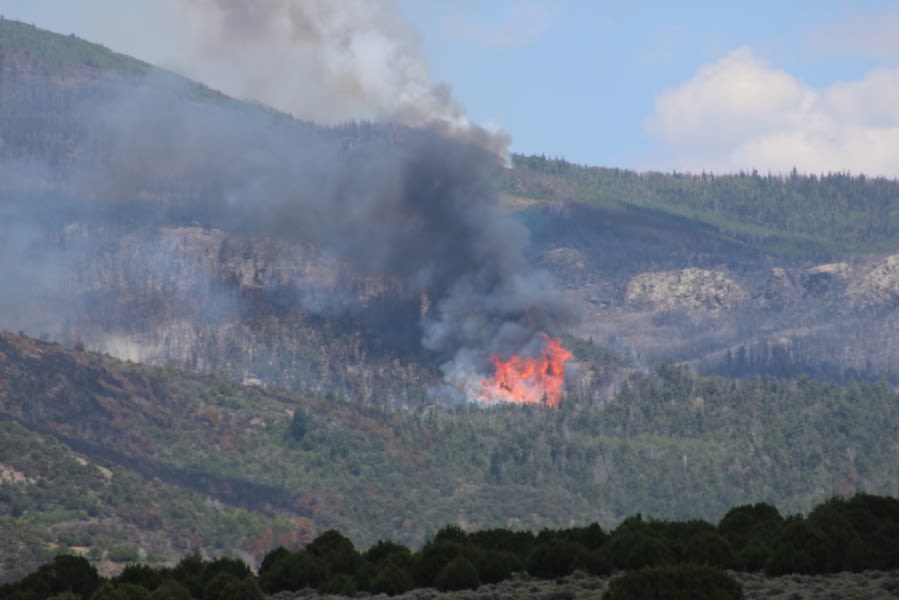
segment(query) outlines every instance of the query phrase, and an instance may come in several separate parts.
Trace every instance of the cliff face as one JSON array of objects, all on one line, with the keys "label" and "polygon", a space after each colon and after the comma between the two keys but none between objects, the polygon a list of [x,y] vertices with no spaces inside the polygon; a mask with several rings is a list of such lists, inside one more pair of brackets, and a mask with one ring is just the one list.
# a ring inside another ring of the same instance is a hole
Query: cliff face
[{"label": "cliff face", "polygon": [[653,310],[709,310],[734,309],[746,298],[745,292],[724,272],[705,269],[686,268],[681,270],[645,273],[635,276],[628,282],[625,300],[628,306]]}]

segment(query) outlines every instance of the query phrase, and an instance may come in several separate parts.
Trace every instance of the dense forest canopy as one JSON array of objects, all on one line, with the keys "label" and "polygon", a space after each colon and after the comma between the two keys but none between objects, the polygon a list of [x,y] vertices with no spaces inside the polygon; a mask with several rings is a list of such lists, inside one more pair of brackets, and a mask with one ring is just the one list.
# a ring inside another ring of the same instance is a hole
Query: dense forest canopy
[{"label": "dense forest canopy", "polygon": [[899,246],[899,180],[846,173],[808,174],[761,174],[756,171],[735,174],[638,172],[620,169],[584,166],[542,156],[512,155],[513,168],[503,176],[503,183],[510,192],[547,200],[584,202],[598,205],[623,204],[692,219],[715,227],[721,234],[766,251],[824,255],[850,251],[881,251]]}]

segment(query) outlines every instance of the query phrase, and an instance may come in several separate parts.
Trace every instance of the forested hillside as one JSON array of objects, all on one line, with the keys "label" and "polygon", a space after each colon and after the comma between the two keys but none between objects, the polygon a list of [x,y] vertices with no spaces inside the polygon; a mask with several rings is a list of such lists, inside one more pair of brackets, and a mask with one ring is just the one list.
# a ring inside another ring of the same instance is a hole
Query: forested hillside
[{"label": "forested hillside", "polygon": [[[47,543],[82,547],[95,558],[113,559],[123,551],[170,559],[187,550],[243,552],[257,560],[280,538],[304,543],[328,527],[338,527],[362,546],[384,537],[415,545],[446,522],[460,522],[467,528],[565,526],[597,520],[608,528],[629,514],[718,520],[732,504],[767,500],[789,512],[806,510],[831,495],[863,491],[899,496],[899,449],[894,434],[899,424],[896,393],[885,385],[854,384],[845,388],[804,379],[795,382],[745,381],[699,376],[685,368],[663,366],[649,373],[610,370],[582,349],[581,370],[595,372],[594,383],[574,391],[559,408],[508,406],[413,410],[364,409],[350,400],[324,396],[296,395],[238,386],[215,378],[199,378],[169,369],[149,368],[4,333],[0,347],[0,403],[10,441],[4,448],[4,528],[33,550],[7,557],[7,573],[18,573],[47,557]],[[617,395],[598,395],[616,371]]]},{"label": "forested hillside", "polygon": [[[384,537],[417,547],[447,522],[476,529],[566,527],[597,521],[609,529],[629,515],[718,521],[731,506],[765,501],[788,513],[807,510],[835,494],[899,494],[899,334],[899,264],[895,181],[849,176],[689,175],[627,172],[517,155],[508,169],[439,132],[366,122],[324,129],[253,104],[236,102],[203,86],[75,38],[0,20],[0,328],[22,332],[0,334],[0,518],[4,579],[23,574],[61,549],[84,553],[110,572],[128,560],[175,561],[188,552],[240,555],[255,565],[276,544],[298,546],[335,527],[361,547]],[[481,404],[485,373],[467,372],[469,388],[454,387],[452,359],[479,355],[482,369],[504,337],[551,327],[577,357],[563,370],[565,397],[558,407]],[[495,331],[487,343],[453,354],[440,344]],[[400,198],[428,208],[436,197],[441,210],[406,218]],[[427,236],[408,238],[424,220]]]},{"label": "forested hillside", "polygon": [[707,225],[706,235],[716,235],[749,247],[759,253],[801,257],[826,258],[851,253],[895,250],[899,244],[899,182],[881,177],[873,178],[847,173],[807,174],[761,174],[757,172],[735,174],[638,172],[619,169],[575,165],[564,160],[533,156],[513,155],[513,168],[504,174],[503,184],[510,193],[551,202],[581,202],[593,207],[631,207],[646,212],[649,219],[652,213],[667,215],[673,225],[693,221],[698,225]]}]

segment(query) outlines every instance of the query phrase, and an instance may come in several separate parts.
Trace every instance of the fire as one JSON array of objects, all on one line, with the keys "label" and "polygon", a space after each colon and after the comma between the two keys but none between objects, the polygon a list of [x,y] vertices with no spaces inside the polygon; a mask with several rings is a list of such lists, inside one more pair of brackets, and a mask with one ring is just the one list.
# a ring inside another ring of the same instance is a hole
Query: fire
[{"label": "fire", "polygon": [[510,402],[520,404],[535,404],[542,403],[554,407],[558,405],[561,399],[565,375],[565,365],[574,358],[573,354],[562,345],[560,340],[541,333],[544,344],[538,356],[532,357],[514,355],[505,360],[497,356],[491,357],[494,369],[494,377],[482,380],[483,391],[482,398],[487,403],[502,402]]}]

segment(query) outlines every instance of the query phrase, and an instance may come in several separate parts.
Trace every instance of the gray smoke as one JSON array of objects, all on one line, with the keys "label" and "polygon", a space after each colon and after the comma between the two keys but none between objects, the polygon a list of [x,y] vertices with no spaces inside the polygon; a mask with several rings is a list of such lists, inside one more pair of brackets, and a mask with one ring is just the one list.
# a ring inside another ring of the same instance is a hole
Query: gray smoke
[{"label": "gray smoke", "polygon": [[170,60],[173,69],[237,97],[252,98],[302,119],[333,124],[354,120],[390,121],[415,126],[438,126],[460,135],[476,136],[478,142],[502,154],[508,145],[508,138],[500,132],[490,132],[472,125],[448,84],[432,80],[419,33],[403,17],[397,1],[384,0],[188,0],[171,19],[190,23],[189,38],[178,45],[183,50]]},{"label": "gray smoke", "polygon": [[[140,315],[143,285],[155,292],[179,286],[178,280],[202,277],[209,270],[178,262],[176,245],[209,243],[206,252],[214,252],[221,238],[182,241],[172,228],[192,227],[274,239],[288,246],[311,246],[332,264],[348,265],[356,274],[398,282],[407,297],[424,297],[429,308],[420,315],[421,346],[441,359],[448,380],[463,389],[489,368],[489,354],[518,352],[532,347],[539,331],[556,334],[577,318],[547,273],[531,268],[527,260],[527,229],[500,209],[494,181],[502,165],[503,138],[468,124],[446,88],[431,84],[414,41],[383,4],[273,1],[259,4],[233,0],[192,0],[212,25],[209,52],[260,52],[267,39],[295,46],[329,67],[319,75],[333,81],[322,91],[337,104],[348,99],[370,109],[373,117],[394,119],[402,124],[357,123],[323,128],[259,106],[238,103],[172,74],[156,70],[141,76],[93,73],[72,90],[22,69],[2,71],[0,126],[0,271],[5,290],[0,308],[0,326],[36,332],[59,330],[58,320],[86,310],[102,319],[107,307],[101,293],[106,280],[127,291],[134,315]],[[196,306],[176,309],[182,322],[239,309],[227,290],[217,297],[215,283],[184,292],[180,297],[197,296]],[[306,298],[300,289],[295,298],[324,313],[349,302],[322,294]],[[145,241],[111,250],[123,232]],[[313,96],[314,81],[291,96],[298,102]],[[286,68],[261,61],[256,71]],[[71,302],[68,293],[75,289],[85,292]]]},{"label": "gray smoke", "polygon": [[47,245],[47,240],[77,223],[90,232],[112,227],[152,228],[191,225],[309,244],[364,275],[400,280],[408,295],[426,294],[432,307],[421,319],[423,347],[444,359],[447,376],[455,381],[487,369],[489,354],[520,351],[541,331],[556,333],[575,318],[548,275],[530,267],[525,255],[528,241],[526,228],[501,210],[493,181],[502,164],[500,158],[486,147],[447,135],[446,130],[369,124],[327,129],[295,121],[280,114],[228,101],[204,99],[199,88],[162,73],[75,110],[80,129],[86,132],[65,169],[23,169],[21,162],[4,161],[6,187],[0,196],[5,218],[4,274],[22,296],[37,294],[76,262],[93,261],[91,236],[65,236],[65,244]]}]

